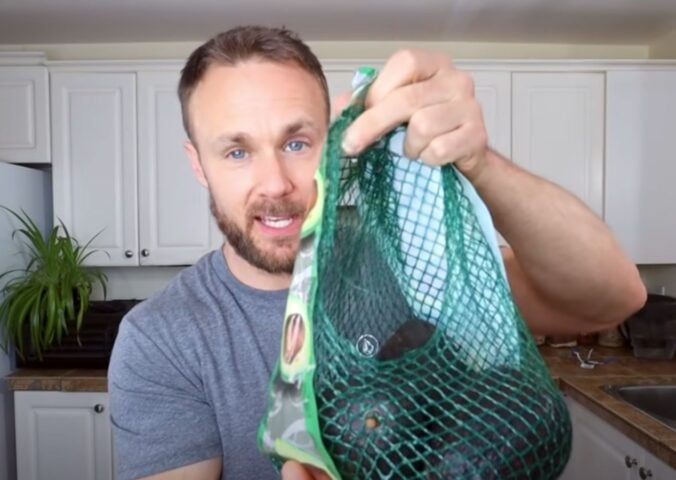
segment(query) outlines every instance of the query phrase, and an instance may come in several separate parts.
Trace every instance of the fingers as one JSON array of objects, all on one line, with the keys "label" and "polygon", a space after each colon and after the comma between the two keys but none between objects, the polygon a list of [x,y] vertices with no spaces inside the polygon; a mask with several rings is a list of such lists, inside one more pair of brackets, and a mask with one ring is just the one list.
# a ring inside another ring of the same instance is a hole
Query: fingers
[{"label": "fingers", "polygon": [[284,463],[281,473],[282,473],[282,480],[330,480],[330,477],[325,473],[315,468],[311,467],[305,466],[295,461],[288,461]]},{"label": "fingers", "polygon": [[477,177],[483,165],[483,157],[486,147],[486,138],[485,129],[469,124],[465,124],[457,129],[434,138],[419,155],[420,160],[429,165],[442,165],[453,163],[470,179]]},{"label": "fingers", "polygon": [[[398,86],[384,94],[385,88],[389,89],[403,78],[415,78],[414,73],[407,77],[398,76],[396,80],[388,82],[387,87],[382,87],[372,98],[375,103],[356,119],[345,134],[343,147],[346,154],[358,153],[383,135],[397,126],[412,120],[415,114],[427,108],[439,104],[453,104],[454,101],[469,98],[474,102],[473,89],[473,84],[470,77],[463,72],[444,67],[436,70],[432,77],[411,83]],[[451,113],[451,119],[443,122],[444,132],[459,118],[467,115],[463,112]],[[459,102],[454,104],[454,108],[463,108],[469,106],[468,102]],[[415,150],[423,150],[419,146]]]},{"label": "fingers", "polygon": [[478,124],[483,125],[481,110],[477,103],[471,99],[464,99],[436,104],[414,112],[409,121],[404,144],[404,153],[408,158],[415,159],[419,158],[421,154],[434,139],[445,134],[461,128],[464,124]]},{"label": "fingers", "polygon": [[423,81],[432,77],[442,68],[451,66],[450,59],[442,54],[425,50],[405,49],[397,52],[391,56],[370,88],[366,100],[366,107],[368,108],[382,100],[399,87]]}]

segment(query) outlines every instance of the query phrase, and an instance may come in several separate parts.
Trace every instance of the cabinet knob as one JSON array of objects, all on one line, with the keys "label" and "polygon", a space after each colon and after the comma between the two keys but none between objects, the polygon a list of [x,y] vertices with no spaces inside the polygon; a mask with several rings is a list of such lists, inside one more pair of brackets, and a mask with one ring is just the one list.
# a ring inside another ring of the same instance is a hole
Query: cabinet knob
[{"label": "cabinet knob", "polygon": [[102,413],[105,409],[105,407],[101,404],[96,404],[94,407],[94,411],[97,413]]},{"label": "cabinet knob", "polygon": [[128,258],[132,258],[133,256],[133,251],[131,250],[126,250],[124,253],[125,257]]},{"label": "cabinet knob", "polygon": [[141,254],[144,257],[148,257],[150,253],[148,249],[142,249]]},{"label": "cabinet knob", "polygon": [[627,468],[631,468],[637,465],[637,460],[626,455],[625,458],[625,464]]},{"label": "cabinet knob", "polygon": [[640,467],[639,470],[639,475],[642,480],[645,480],[653,477],[652,472],[650,469],[647,469],[643,467]]}]

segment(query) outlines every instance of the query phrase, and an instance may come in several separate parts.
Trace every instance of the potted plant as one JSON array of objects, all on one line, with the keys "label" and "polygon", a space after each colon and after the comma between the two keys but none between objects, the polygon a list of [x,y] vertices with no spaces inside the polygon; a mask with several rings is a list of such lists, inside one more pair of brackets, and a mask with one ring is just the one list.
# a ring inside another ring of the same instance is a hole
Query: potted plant
[{"label": "potted plant", "polygon": [[18,355],[23,358],[28,354],[33,354],[41,360],[43,352],[55,342],[59,343],[72,327],[78,333],[89,305],[90,295],[95,284],[101,284],[105,297],[107,277],[100,271],[84,267],[83,262],[94,251],[85,252],[95,236],[84,245],[78,243],[61,221],[44,237],[35,222],[23,210],[21,215],[6,207],[0,206],[16,218],[22,226],[14,231],[13,238],[20,236],[28,249],[29,259],[25,268],[11,270],[0,274],[0,279],[10,277],[2,290],[4,298],[0,304],[0,345],[6,352],[10,343],[14,345]]}]

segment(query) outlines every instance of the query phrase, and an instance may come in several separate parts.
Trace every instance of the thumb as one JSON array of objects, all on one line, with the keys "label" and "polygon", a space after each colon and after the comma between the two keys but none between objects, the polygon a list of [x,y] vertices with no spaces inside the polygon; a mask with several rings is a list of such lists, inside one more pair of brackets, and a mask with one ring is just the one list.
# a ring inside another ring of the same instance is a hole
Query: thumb
[{"label": "thumb", "polygon": [[329,480],[329,476],[323,472],[311,467],[306,467],[295,461],[288,461],[284,463],[281,473],[282,473],[282,480]]}]

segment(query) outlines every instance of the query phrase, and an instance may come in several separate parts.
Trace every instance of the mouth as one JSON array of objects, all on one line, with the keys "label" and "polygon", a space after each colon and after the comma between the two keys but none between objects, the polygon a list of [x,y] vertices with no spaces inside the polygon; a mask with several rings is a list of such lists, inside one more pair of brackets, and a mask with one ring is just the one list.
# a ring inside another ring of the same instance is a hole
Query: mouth
[{"label": "mouth", "polygon": [[298,234],[301,226],[302,220],[300,215],[293,215],[289,216],[258,216],[254,217],[255,223],[264,234],[277,237],[280,236],[292,236]]}]

